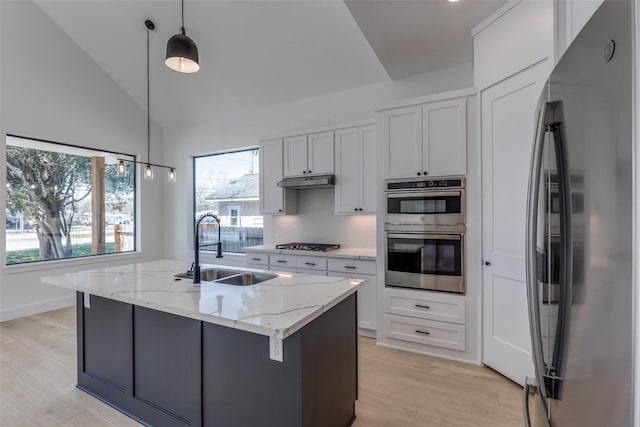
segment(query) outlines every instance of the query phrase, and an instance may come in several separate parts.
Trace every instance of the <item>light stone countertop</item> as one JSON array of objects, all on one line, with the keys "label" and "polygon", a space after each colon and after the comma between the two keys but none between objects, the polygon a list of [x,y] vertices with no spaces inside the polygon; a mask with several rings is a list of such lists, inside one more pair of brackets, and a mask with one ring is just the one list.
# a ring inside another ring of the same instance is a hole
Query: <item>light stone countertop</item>
[{"label": "light stone countertop", "polygon": [[376,260],[376,249],[364,248],[341,248],[325,252],[319,251],[291,250],[276,249],[276,244],[271,244],[267,245],[259,245],[242,248],[246,251],[284,254],[310,256],[316,256],[342,258],[369,260]]},{"label": "light stone countertop", "polygon": [[[189,278],[175,281],[174,274],[185,272],[191,263],[169,260],[163,260],[43,277],[42,282],[48,284],[174,314],[259,334],[283,339],[291,335],[358,290],[362,280],[289,273],[279,273],[277,277],[252,286],[239,286],[205,282],[195,286]],[[202,264],[200,268],[215,268],[260,272],[261,270]],[[263,271],[269,274],[277,274],[271,271]]]}]

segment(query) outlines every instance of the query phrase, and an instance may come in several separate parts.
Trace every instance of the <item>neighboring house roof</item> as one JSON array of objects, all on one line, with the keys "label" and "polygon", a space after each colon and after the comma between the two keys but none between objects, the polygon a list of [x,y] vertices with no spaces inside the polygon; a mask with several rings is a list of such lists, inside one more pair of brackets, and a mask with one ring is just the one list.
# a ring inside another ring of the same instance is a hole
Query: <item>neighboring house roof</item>
[{"label": "neighboring house roof", "polygon": [[229,200],[259,200],[259,174],[245,174],[239,178],[232,180],[227,184],[218,189],[215,190],[205,197],[206,200],[216,200],[220,201]]}]

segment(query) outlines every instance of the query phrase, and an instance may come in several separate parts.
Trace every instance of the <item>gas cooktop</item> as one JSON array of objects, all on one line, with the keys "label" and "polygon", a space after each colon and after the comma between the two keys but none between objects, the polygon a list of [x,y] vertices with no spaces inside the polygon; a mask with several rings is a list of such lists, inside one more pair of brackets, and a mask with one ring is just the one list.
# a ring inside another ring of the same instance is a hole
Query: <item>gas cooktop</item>
[{"label": "gas cooktop", "polygon": [[317,251],[324,252],[334,250],[340,248],[340,244],[330,244],[308,243],[303,243],[296,242],[292,243],[280,244],[276,245],[276,249],[296,250],[311,251]]}]

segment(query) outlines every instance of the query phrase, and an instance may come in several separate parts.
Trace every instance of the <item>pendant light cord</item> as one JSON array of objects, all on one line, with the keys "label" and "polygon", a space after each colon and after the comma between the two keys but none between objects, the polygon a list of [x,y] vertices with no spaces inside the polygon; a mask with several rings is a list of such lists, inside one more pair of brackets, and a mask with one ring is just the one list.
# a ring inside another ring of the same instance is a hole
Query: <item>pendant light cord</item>
[{"label": "pendant light cord", "polygon": [[149,49],[150,51],[149,36],[150,30],[147,26],[147,158],[148,164],[150,161],[150,70],[150,63],[149,56],[150,58]]},{"label": "pendant light cord", "polygon": [[182,0],[181,3],[181,8],[182,24],[182,28],[184,31],[184,0]]}]

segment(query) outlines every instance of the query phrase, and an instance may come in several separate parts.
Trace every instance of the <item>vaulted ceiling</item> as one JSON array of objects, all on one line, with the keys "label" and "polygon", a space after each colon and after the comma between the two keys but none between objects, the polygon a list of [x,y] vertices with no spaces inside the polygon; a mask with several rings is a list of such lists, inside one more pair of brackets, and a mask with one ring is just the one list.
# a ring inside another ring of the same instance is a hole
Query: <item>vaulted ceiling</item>
[{"label": "vaulted ceiling", "polygon": [[471,28],[504,4],[505,0],[460,0],[457,4],[444,0],[347,0],[241,1],[185,0],[185,31],[198,44],[201,70],[192,75],[176,73],[164,65],[166,42],[180,28],[180,0],[36,0],[37,4],[118,84],[142,107],[146,109],[146,18],[155,22],[157,28],[150,33],[151,115],[163,127],[194,123],[203,123],[229,112],[238,112],[397,79],[471,61]]}]

